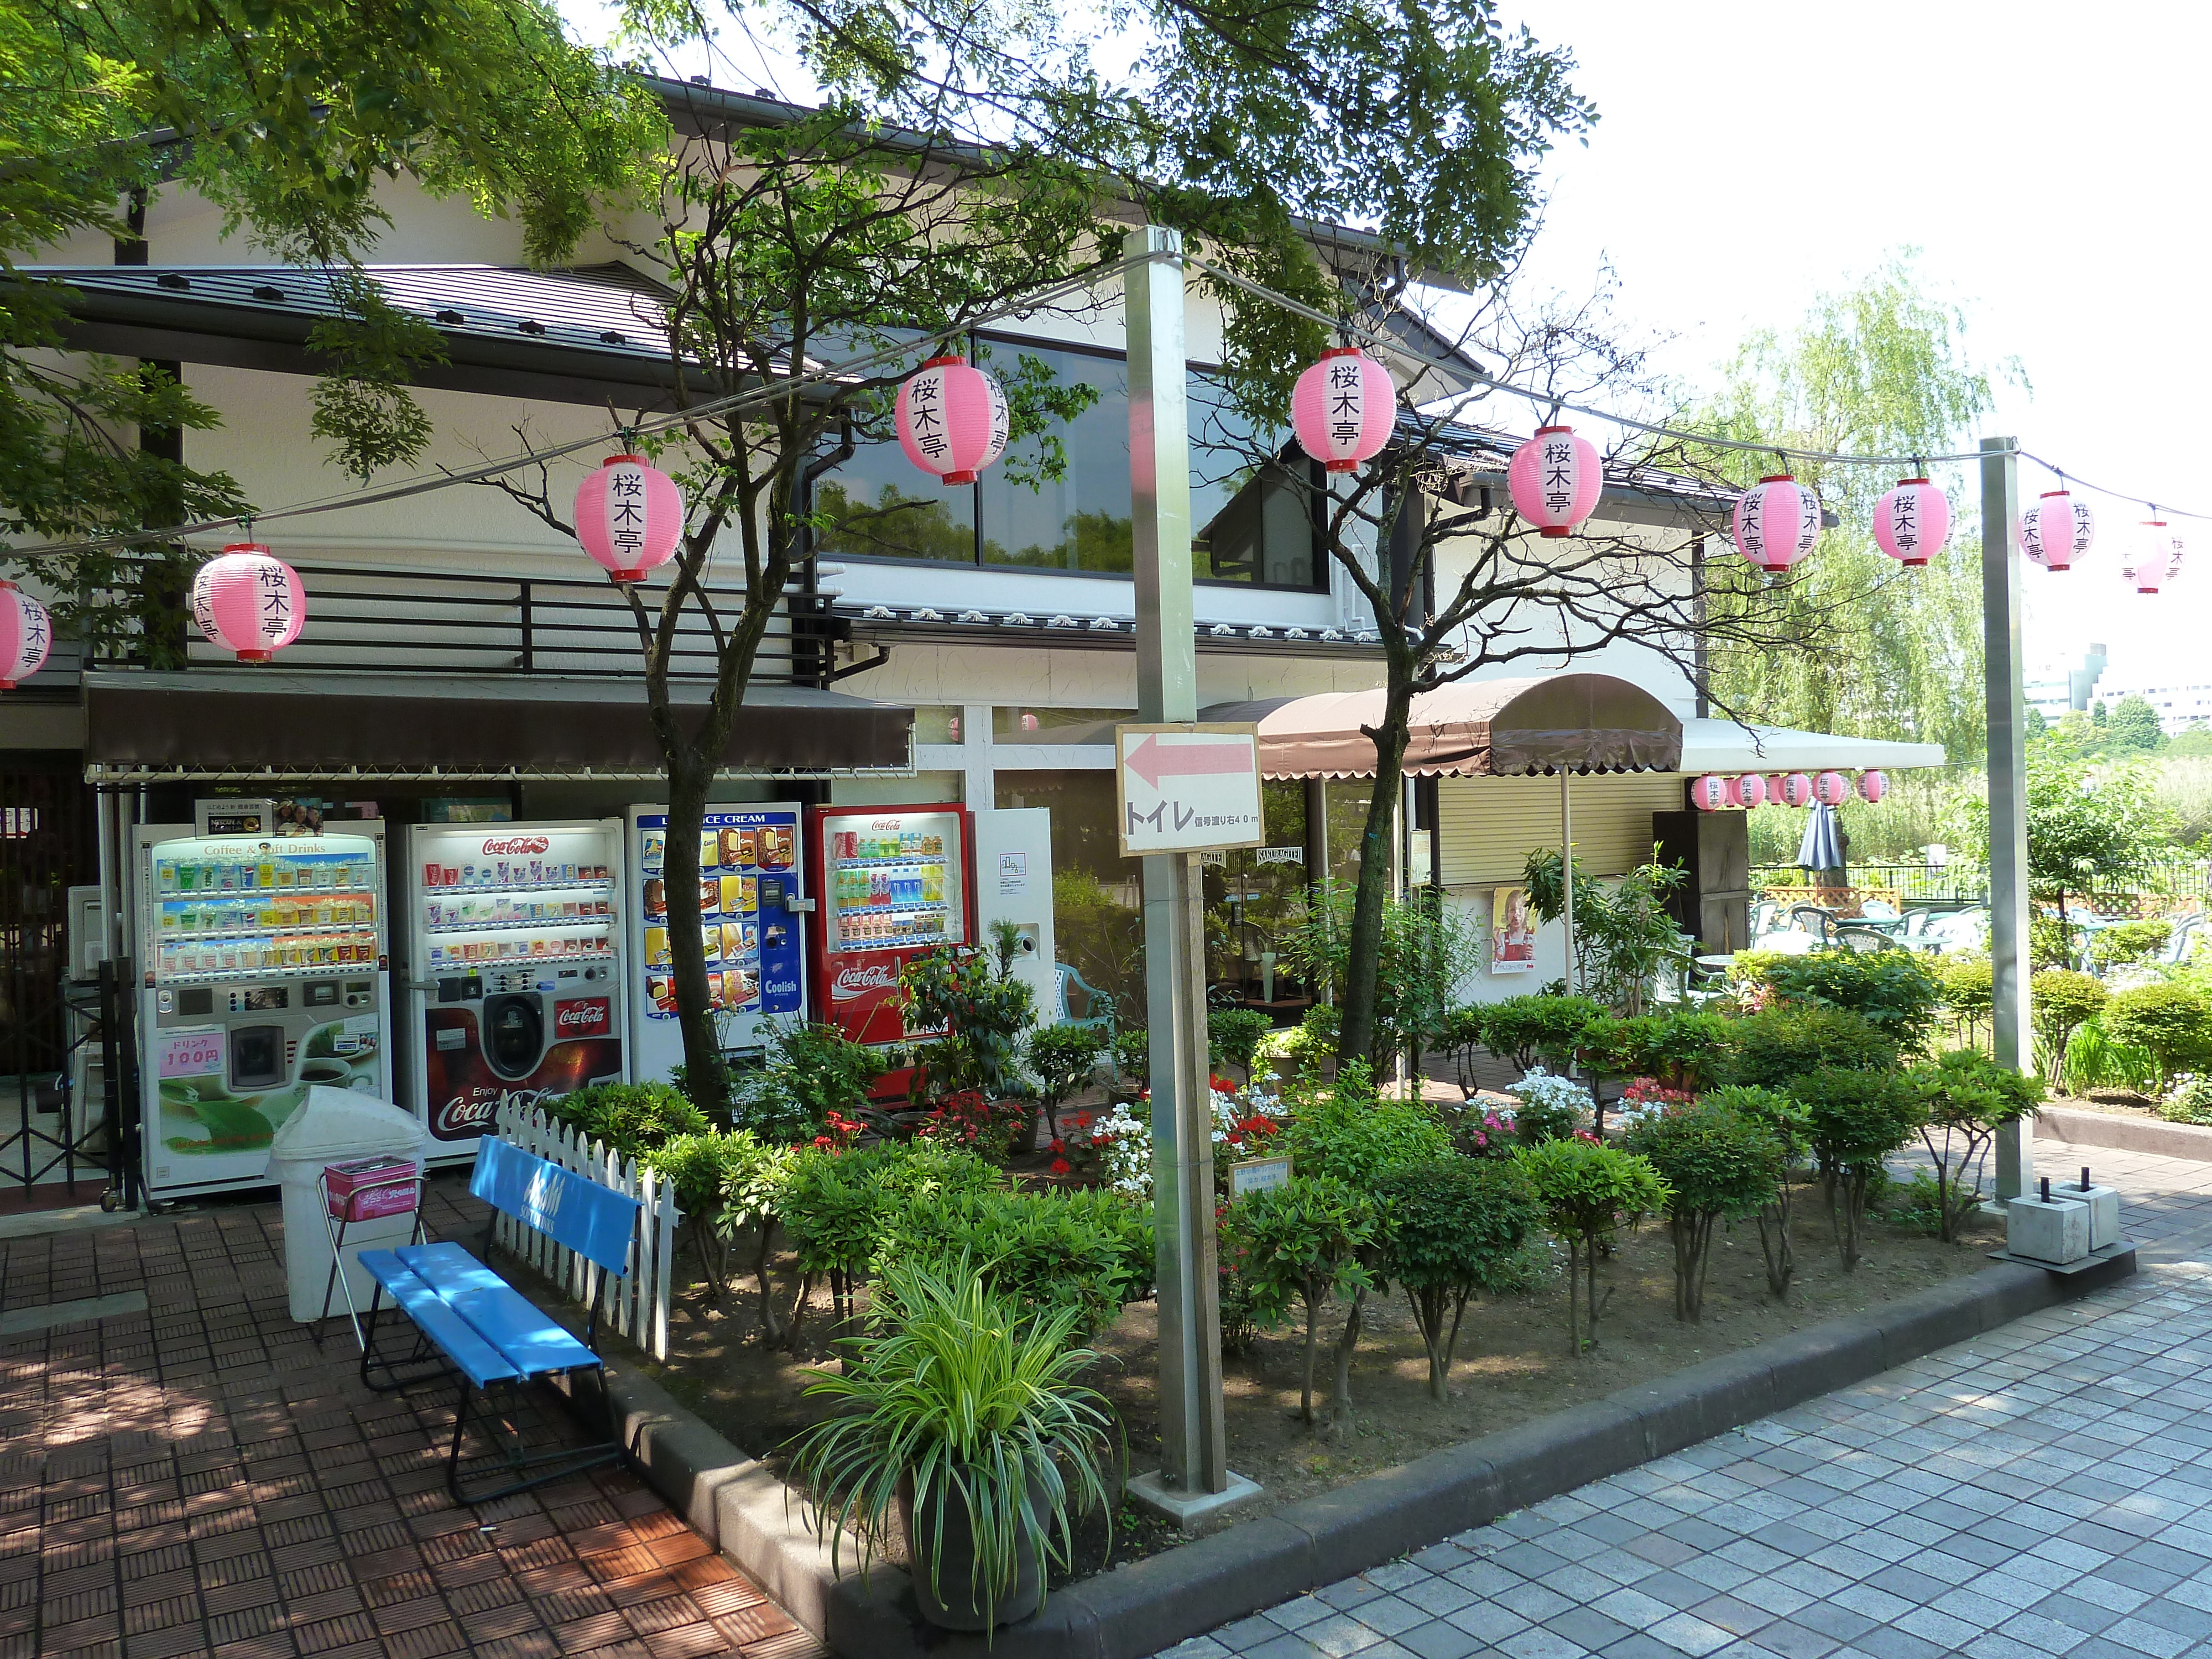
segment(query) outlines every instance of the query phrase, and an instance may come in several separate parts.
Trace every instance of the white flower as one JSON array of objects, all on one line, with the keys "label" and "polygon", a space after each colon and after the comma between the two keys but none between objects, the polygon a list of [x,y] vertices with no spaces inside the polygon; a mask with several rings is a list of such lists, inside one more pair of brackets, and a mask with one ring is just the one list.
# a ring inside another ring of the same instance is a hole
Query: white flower
[{"label": "white flower", "polygon": [[1589,1089],[1570,1079],[1553,1074],[1538,1066],[1504,1091],[1522,1101],[1524,1105],[1569,1109],[1579,1117],[1594,1114],[1595,1103]]}]

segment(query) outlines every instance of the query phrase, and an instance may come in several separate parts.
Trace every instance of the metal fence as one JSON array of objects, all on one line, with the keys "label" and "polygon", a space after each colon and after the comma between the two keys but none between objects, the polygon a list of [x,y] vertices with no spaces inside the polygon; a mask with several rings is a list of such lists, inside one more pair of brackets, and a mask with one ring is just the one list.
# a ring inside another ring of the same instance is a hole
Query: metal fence
[{"label": "metal fence", "polygon": [[[1847,884],[1855,889],[1893,889],[1908,902],[1986,903],[1989,898],[1987,872],[1978,867],[1939,866],[1919,864],[1851,864]],[[2179,857],[2139,866],[2089,896],[2093,903],[2108,897],[2145,896],[2180,901],[2212,899],[2212,860]],[[1804,884],[1807,872],[1796,866],[1754,866],[1750,872],[1753,890]]]},{"label": "metal fence", "polygon": [[611,1327],[659,1360],[667,1358],[672,1271],[675,1230],[681,1218],[672,1188],[650,1170],[584,1136],[571,1126],[550,1121],[543,1113],[508,1102],[495,1109],[494,1132],[515,1146],[641,1202],[643,1208],[623,1273],[612,1275],[510,1215],[497,1216],[495,1237],[501,1245],[588,1309],[604,1294],[603,1311]]}]

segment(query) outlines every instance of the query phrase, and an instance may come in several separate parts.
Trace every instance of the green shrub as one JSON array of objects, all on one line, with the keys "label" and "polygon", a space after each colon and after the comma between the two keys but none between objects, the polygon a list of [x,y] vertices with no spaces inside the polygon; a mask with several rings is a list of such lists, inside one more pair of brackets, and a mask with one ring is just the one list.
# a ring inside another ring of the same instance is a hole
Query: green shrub
[{"label": "green shrub", "polygon": [[1991,1018],[1994,1001],[1993,967],[1986,954],[1939,957],[1934,968],[1942,1005],[1953,1025],[1970,1044],[1978,1042],[1977,1030]]},{"label": "green shrub", "polygon": [[1344,1341],[1339,1344],[1337,1418],[1340,1426],[1349,1427],[1348,1370],[1351,1346],[1357,1341],[1358,1316],[1365,1292],[1375,1282],[1374,1264],[1383,1242],[1382,1221],[1371,1199],[1340,1181],[1301,1176],[1283,1186],[1252,1194],[1230,1207],[1224,1243],[1256,1321],[1271,1328],[1285,1321],[1293,1303],[1303,1304],[1306,1326],[1301,1401],[1301,1421],[1314,1425],[1313,1389],[1321,1311],[1331,1298],[1351,1298]]},{"label": "green shrub", "polygon": [[880,1052],[848,1039],[837,1027],[826,1024],[806,1024],[775,1029],[769,1039],[762,1066],[736,1073],[732,1079],[731,1112],[733,1126],[750,1130],[764,1141],[793,1146],[824,1130],[832,1112],[852,1117],[866,1103],[869,1090],[886,1067]]},{"label": "green shrub", "polygon": [[2045,969],[2030,976],[2031,1019],[2038,1070],[2056,1088],[2064,1088],[2067,1053],[2075,1030],[2101,1013],[2109,998],[2103,982],[2091,975],[2066,969]]},{"label": "green shrub", "polygon": [[1918,1100],[1921,1118],[1920,1133],[1935,1162],[1940,1237],[1955,1243],[1960,1225],[1979,1205],[1981,1167],[1998,1130],[2031,1112],[2044,1094],[2038,1080],[2002,1066],[1976,1050],[1953,1050],[1906,1073],[1906,1081]]},{"label": "green shrub", "polygon": [[1038,1101],[1045,1112],[1052,1139],[1059,1139],[1058,1113],[1064,1103],[1087,1086],[1108,1044],[1103,1033],[1097,1029],[1060,1023],[1035,1030],[1029,1038],[1024,1058],[1036,1078]]},{"label": "green shrub", "polygon": [[1486,1045],[1487,1010],[1481,1005],[1467,1005],[1453,1008],[1445,1014],[1434,1036],[1434,1048],[1453,1064],[1455,1082],[1471,1093],[1474,1086],[1473,1064],[1475,1054]]},{"label": "green shrub", "polygon": [[918,1100],[975,1089],[991,1101],[1018,1097],[1024,1085],[1018,1065],[1021,1039],[1035,1020],[1034,994],[1028,981],[994,967],[991,953],[974,946],[941,945],[911,958],[900,971],[900,982],[908,1030],[943,1030],[944,1035],[919,1047],[911,1090]]},{"label": "green shrub", "polygon": [[1540,1061],[1562,1067],[1572,1059],[1591,1023],[1609,1018],[1608,1010],[1590,998],[1540,994],[1511,998],[1488,1006],[1484,1016],[1484,1042],[1492,1053],[1510,1060],[1525,1072]]},{"label": "green shrub", "polygon": [[1825,1067],[1864,1070],[1893,1069],[1898,1059],[1895,1042],[1863,1017],[1850,1011],[1802,1004],[1770,1008],[1732,1022],[1733,1052],[1723,1069],[1725,1082],[1769,1087],[1784,1087],[1809,1073]]},{"label": "green shrub", "polygon": [[2086,1022],[2073,1033],[2067,1049],[2066,1073],[2068,1088],[2079,1095],[2102,1089],[2123,1089],[2141,1094],[2152,1094],[2157,1086],[2158,1065],[2154,1056],[2147,1049],[2114,1041],[2106,1031],[2101,1016]]},{"label": "green shrub", "polygon": [[1759,1117],[1710,1097],[1690,1107],[1644,1115],[1623,1137],[1623,1149],[1644,1158],[1670,1189],[1667,1209],[1675,1257],[1675,1310],[1678,1320],[1698,1323],[1713,1225],[1718,1221],[1753,1214],[1771,1200],[1782,1167],[1783,1146],[1775,1132]]},{"label": "green shrub", "polygon": [[1900,1048],[1918,1048],[1932,1027],[1940,993],[1937,982],[1917,953],[1902,951],[1862,951],[1848,948],[1833,948],[1775,960],[1765,976],[1776,996],[1787,1002],[1839,1010],[1859,1015]]},{"label": "green shrub", "polygon": [[2164,951],[2172,939],[2172,924],[2163,919],[2121,922],[2097,930],[2088,939],[2087,953],[2091,960],[2100,966],[2109,967],[2143,962]]},{"label": "green shrub", "polygon": [[935,1143],[915,1141],[845,1152],[811,1146],[793,1154],[776,1195],[776,1214],[793,1249],[802,1279],[787,1329],[795,1336],[809,1283],[816,1275],[827,1278],[839,1317],[850,1312],[852,1292],[881,1261],[894,1221],[909,1202],[936,1194],[994,1191],[1003,1185],[1003,1176],[986,1161],[967,1152]]},{"label": "green shrub", "polygon": [[674,1136],[707,1133],[712,1127],[706,1115],[675,1089],[660,1083],[593,1085],[544,1103],[549,1115],[569,1124],[624,1156],[635,1156],[658,1147]]},{"label": "green shrub", "polygon": [[1318,1075],[1335,1055],[1340,1018],[1339,1012],[1334,1006],[1316,1004],[1307,1010],[1297,1027],[1272,1032],[1262,1039],[1255,1054],[1290,1075],[1304,1078]]},{"label": "green shrub", "polygon": [[1270,1017],[1255,1010],[1242,1008],[1209,1009],[1207,1021],[1210,1054],[1235,1066],[1249,1076],[1258,1043],[1273,1029]]},{"label": "green shrub", "polygon": [[[1646,1159],[1613,1146],[1577,1138],[1549,1141],[1524,1150],[1516,1156],[1545,1212],[1549,1231],[1569,1244],[1570,1323],[1571,1348],[1578,1356],[1595,1342],[1595,1325],[1602,1304],[1597,1300],[1596,1261],[1599,1251],[1618,1229],[1666,1206],[1670,1189]],[[1578,1283],[1586,1284],[1588,1294],[1578,1300]]]},{"label": "green shrub", "polygon": [[1675,1012],[1597,1023],[1586,1029],[1585,1057],[1606,1075],[1626,1079],[1650,1076],[1667,1087],[1698,1091],[1711,1085],[1730,1051],[1730,1022],[1719,1015],[1700,1012]]},{"label": "green shrub", "polygon": [[2069,924],[2054,916],[2037,915],[2031,916],[2029,927],[2029,951],[2032,970],[2070,967],[2074,964],[2075,929]]},{"label": "green shrub", "polygon": [[1329,1090],[1312,1088],[1294,1094],[1291,1119],[1276,1144],[1291,1155],[1299,1175],[1338,1179],[1362,1191],[1370,1190],[1382,1174],[1401,1164],[1439,1159],[1450,1152],[1450,1133],[1425,1103],[1417,1101],[1379,1100],[1365,1062],[1346,1061]]},{"label": "green shrub", "polygon": [[1769,1288],[1777,1297],[1785,1297],[1794,1275],[1794,1248],[1790,1237],[1793,1206],[1792,1174],[1811,1151],[1809,1114],[1802,1103],[1784,1091],[1749,1085],[1728,1085],[1711,1091],[1704,1098],[1705,1103],[1735,1110],[1764,1125],[1775,1139],[1778,1157],[1772,1188],[1758,1212],[1757,1220]]},{"label": "green shrub", "polygon": [[1112,1045],[1113,1061],[1119,1078],[1142,1085],[1148,1081],[1150,1072],[1149,1033],[1145,1027],[1133,1027],[1118,1030]]},{"label": "green shrub", "polygon": [[2212,1078],[2197,1078],[2191,1080],[2156,1109],[2158,1116],[2166,1121],[2179,1123],[2212,1126]]},{"label": "green shrub", "polygon": [[1919,1098],[1898,1073],[1823,1066],[1789,1082],[1789,1091],[1807,1108],[1808,1140],[1817,1158],[1844,1270],[1852,1271],[1859,1262],[1866,1204],[1883,1176],[1883,1159],[1908,1141],[1923,1119]]},{"label": "green shrub", "polygon": [[1401,1165],[1378,1182],[1376,1189],[1387,1228],[1384,1275],[1403,1287],[1425,1340],[1432,1397],[1444,1401],[1455,1346],[1468,1304],[1476,1292],[1498,1290],[1516,1279],[1522,1250],[1543,1216],[1523,1170],[1516,1161],[1452,1157]]},{"label": "green shrub", "polygon": [[1073,1330],[1085,1335],[1112,1322],[1122,1307],[1148,1291],[1152,1273],[1152,1237],[1148,1213],[1110,1191],[937,1191],[912,1197],[887,1217],[882,1248],[887,1258],[904,1261],[967,1260],[994,1288],[1032,1316],[1073,1310]]},{"label": "green shrub", "polygon": [[2212,1063],[2212,1001],[2192,988],[2179,984],[2155,983],[2136,987],[2112,996],[2100,1018],[2104,1032],[2112,1041],[2146,1051],[2154,1061],[2154,1091],[2162,1096],[2175,1073],[2203,1069]]}]

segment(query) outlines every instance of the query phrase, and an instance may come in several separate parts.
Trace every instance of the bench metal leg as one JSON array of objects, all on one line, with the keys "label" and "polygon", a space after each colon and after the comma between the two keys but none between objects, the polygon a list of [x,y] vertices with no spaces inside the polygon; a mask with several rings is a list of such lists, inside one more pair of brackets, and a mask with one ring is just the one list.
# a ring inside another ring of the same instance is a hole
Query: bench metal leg
[{"label": "bench metal leg", "polygon": [[[447,1374],[451,1368],[432,1352],[426,1340],[418,1329],[413,1350],[405,1358],[396,1362],[378,1357],[375,1352],[382,1285],[374,1286],[362,1339],[361,1382],[377,1393],[396,1392]],[[403,1365],[410,1368],[404,1376],[398,1368]],[[382,1381],[371,1372],[380,1371]]]},{"label": "bench metal leg", "polygon": [[562,1447],[526,1455],[518,1435],[513,1445],[503,1443],[492,1413],[486,1412],[480,1419],[495,1449],[502,1456],[505,1467],[500,1474],[525,1476],[485,1490],[471,1490],[460,1472],[460,1454],[472,1388],[464,1376],[456,1406],[456,1425],[447,1467],[447,1486],[456,1501],[472,1507],[574,1476],[600,1466],[624,1460],[625,1453],[617,1432],[606,1442],[577,1447]]}]

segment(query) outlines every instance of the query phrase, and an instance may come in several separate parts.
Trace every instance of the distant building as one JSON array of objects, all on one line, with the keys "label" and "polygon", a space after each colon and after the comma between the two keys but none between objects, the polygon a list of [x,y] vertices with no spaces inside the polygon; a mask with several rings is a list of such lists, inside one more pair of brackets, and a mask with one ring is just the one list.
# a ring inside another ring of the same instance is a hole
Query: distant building
[{"label": "distant building", "polygon": [[[2099,683],[2108,665],[2108,654],[2105,645],[2092,643],[2078,667],[2046,667],[2026,681],[2024,689],[2027,703],[2053,722],[2069,711],[2087,711],[2093,696],[2099,695]],[[2117,699],[2108,691],[2102,694],[2108,703]]]},{"label": "distant building", "polygon": [[2116,679],[2098,687],[2098,696],[2109,709],[2128,696],[2142,697],[2158,714],[2162,729],[2171,736],[2212,722],[2212,678],[2200,669],[2197,678],[2185,681],[2179,676],[2161,676],[2158,684],[2125,682]]}]

